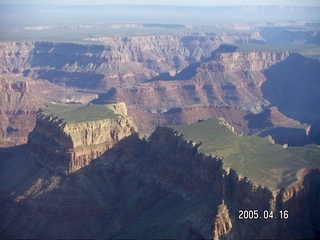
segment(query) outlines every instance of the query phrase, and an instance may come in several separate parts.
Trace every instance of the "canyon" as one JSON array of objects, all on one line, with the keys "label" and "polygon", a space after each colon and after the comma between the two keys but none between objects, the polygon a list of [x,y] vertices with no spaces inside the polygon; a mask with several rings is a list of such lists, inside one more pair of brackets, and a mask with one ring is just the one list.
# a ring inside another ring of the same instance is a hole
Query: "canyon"
[{"label": "canyon", "polygon": [[[299,145],[311,142],[307,129],[314,125],[320,117],[317,112],[319,97],[317,85],[319,62],[288,51],[263,51],[237,52],[237,47],[224,44],[237,43],[265,42],[258,33],[252,34],[221,34],[205,36],[159,36],[108,38],[103,39],[103,45],[93,45],[39,42],[1,43],[1,66],[3,79],[8,82],[12,78],[21,81],[33,82],[34,94],[48,101],[54,101],[64,103],[83,103],[91,101],[95,103],[104,103],[125,102],[129,112],[134,117],[140,132],[148,137],[158,124],[189,123],[212,117],[223,117],[235,127],[240,135],[254,134],[263,136],[270,135],[279,143],[284,144]],[[45,82],[54,90],[51,92],[67,91],[70,99],[61,99],[62,93],[59,97],[48,99],[49,94],[42,94],[41,82]],[[281,116],[282,121],[256,126],[252,121],[268,114],[274,115],[262,121],[269,121]],[[299,88],[303,72],[311,73],[305,79],[305,89]],[[7,124],[2,129],[10,139],[10,129]],[[35,123],[35,109],[32,114],[31,130]],[[21,142],[26,142],[27,131],[21,135]],[[289,96],[283,95],[284,88],[293,90],[285,92]],[[85,95],[88,96],[77,100],[75,96]],[[284,75],[278,73],[283,71],[289,73]],[[284,96],[291,101],[284,101]],[[291,135],[296,136],[297,140],[293,139]],[[228,117],[224,112],[229,111]],[[308,91],[308,97],[304,96]],[[284,127],[288,131],[282,131]]]},{"label": "canyon", "polygon": [[0,146],[4,147],[9,146],[22,144],[27,142],[28,135],[34,127],[36,122],[36,116],[38,109],[48,102],[53,102],[63,104],[68,104],[72,103],[77,104],[86,104],[99,96],[96,94],[75,92],[74,90],[63,88],[55,85],[45,80],[41,80],[39,81],[14,75],[4,75],[0,81],[0,90],[1,88],[0,97],[0,129],[1,137]]},{"label": "canyon", "polygon": [[[90,31],[98,29],[142,29],[146,32],[155,28],[170,30],[172,34],[121,36],[110,37],[106,34],[87,34],[82,44],[53,41],[22,41],[0,42],[0,237],[5,238],[78,238],[120,239],[135,238],[200,239],[320,239],[320,169],[319,127],[320,119],[320,59],[294,52],[299,46],[319,44],[318,23],[299,23],[301,28],[290,29],[290,22],[247,24],[215,24],[209,25],[126,23],[98,25],[43,24],[24,27],[24,31],[43,33],[54,31]],[[241,219],[240,211],[256,211],[260,214],[254,219]],[[213,32],[197,32],[197,28],[208,29],[212,27],[228,30]]]},{"label": "canyon", "polygon": [[[46,128],[48,137],[55,135],[60,137],[60,146],[53,141],[46,141],[42,153],[34,146],[41,127],[46,120],[49,125],[53,118],[45,117],[35,128],[36,133],[29,134],[29,144],[9,149],[6,153],[6,159],[2,158],[0,172],[1,191],[0,218],[1,225],[0,232],[4,238],[122,238],[135,238],[156,237],[192,239],[197,238],[212,238],[216,239],[233,238],[242,239],[267,237],[280,239],[297,238],[318,238],[320,233],[318,224],[319,208],[320,171],[316,169],[305,167],[298,171],[295,180],[288,184],[271,188],[257,184],[233,170],[225,167],[224,158],[205,153],[200,143],[186,139],[180,132],[168,127],[157,127],[148,140],[141,138],[134,132],[114,143],[109,150],[76,171],[70,172],[66,175],[60,171],[53,171],[49,163],[38,160],[44,156],[43,151],[51,152],[57,162],[61,154],[53,151],[49,147],[59,149],[62,143],[70,141],[68,135],[61,134],[62,128]],[[239,210],[258,210],[261,217],[254,220],[240,219]],[[273,211],[277,218],[262,218],[264,211]],[[289,219],[280,219],[279,211],[284,210],[289,211]],[[225,126],[218,124],[216,135],[222,130],[232,132]],[[81,134],[76,134],[84,141],[89,140]],[[92,144],[84,147],[92,150],[96,146]],[[280,155],[287,151],[280,147]],[[91,129],[91,124],[86,124],[87,131]],[[297,225],[306,227],[292,228]],[[121,126],[126,132],[126,126]]]}]

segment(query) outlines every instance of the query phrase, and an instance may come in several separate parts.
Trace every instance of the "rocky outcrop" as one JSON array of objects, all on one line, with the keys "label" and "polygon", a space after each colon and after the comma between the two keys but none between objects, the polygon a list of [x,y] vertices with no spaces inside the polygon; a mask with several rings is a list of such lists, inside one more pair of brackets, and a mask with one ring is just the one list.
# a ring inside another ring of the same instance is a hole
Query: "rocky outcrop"
[{"label": "rocky outcrop", "polygon": [[129,107],[128,109],[129,115],[133,117],[133,119],[139,119],[136,123],[140,133],[148,136],[155,130],[156,126],[161,125],[170,125],[191,124],[200,121],[209,119],[213,117],[219,118],[223,118],[231,124],[237,134],[242,135],[247,135],[250,133],[250,129],[248,127],[248,121],[244,119],[247,113],[244,111],[234,107],[224,106],[211,105],[207,106],[197,105],[187,106],[180,108],[172,108],[168,111],[159,113],[147,112],[143,111],[136,107]]},{"label": "rocky outcrop", "polygon": [[[2,72],[6,74],[14,72],[35,78],[44,78],[62,86],[90,89],[101,92],[99,102],[106,103],[124,101],[129,107],[151,113],[165,113],[171,109],[201,106],[214,106],[233,107],[241,111],[255,114],[261,113],[269,106],[279,106],[279,111],[288,117],[310,125],[320,117],[311,109],[316,109],[315,103],[317,99],[316,88],[312,88],[312,101],[305,97],[303,88],[297,91],[295,82],[283,77],[278,65],[287,68],[291,65],[283,63],[297,60],[301,62],[299,55],[284,51],[256,52],[235,52],[236,47],[220,44],[224,43],[247,42],[259,39],[259,34],[234,34],[222,33],[215,34],[188,36],[162,36],[103,38],[103,45],[92,45],[40,42],[10,43],[1,43],[2,55]],[[292,142],[296,145],[309,142],[301,131],[293,129],[290,133],[293,137],[298,136],[298,140],[281,136],[277,137],[280,143]],[[289,78],[294,79],[302,72],[314,72],[317,67],[316,63],[298,66],[288,73],[298,72]],[[65,97],[61,95],[53,101],[72,103],[84,102],[80,97]],[[259,131],[268,131],[270,126],[266,126],[261,129],[243,129],[236,132],[259,134]],[[285,93],[287,100],[282,100],[283,94],[278,95],[286,85],[286,80],[294,89]],[[192,117],[193,122],[210,117],[220,117],[221,114],[205,113],[203,117],[196,118]],[[316,85],[316,72],[306,79],[311,84]],[[158,120],[158,122],[179,122],[176,117],[169,120]],[[290,113],[298,107],[299,113],[295,115]],[[149,117],[139,116],[136,121],[142,120]],[[154,128],[143,130],[150,133]],[[265,135],[274,135],[271,131]],[[44,90],[43,86],[37,95]],[[45,97],[51,94],[41,94]],[[291,127],[290,124],[282,127]],[[190,120],[180,122],[192,122]]]},{"label": "rocky outcrop", "polygon": [[311,125],[320,118],[320,107],[318,103],[320,102],[320,61],[304,57],[298,54],[292,54],[283,61],[265,70],[264,74],[267,80],[261,85],[261,91],[265,99],[269,101],[272,105],[277,106],[279,110],[286,116],[304,123]]},{"label": "rocky outcrop", "polygon": [[[320,202],[319,192],[320,190],[320,170],[312,170],[302,169],[299,173],[299,181],[283,189],[280,192],[277,197],[277,207],[278,211],[282,210],[282,215],[278,214],[278,218],[282,218],[284,220],[278,221],[277,234],[277,238],[282,239],[294,238],[301,239],[309,238],[312,239],[316,239],[320,237],[320,226],[318,220],[320,216],[319,206]],[[291,226],[304,226],[303,232],[299,229]],[[286,210],[287,216],[283,215],[283,210]]]},{"label": "rocky outcrop", "polygon": [[[305,129],[308,128],[294,118],[290,118],[269,102],[271,96],[278,91],[275,86],[269,88],[267,94],[264,87],[271,84],[265,74],[278,65],[295,55],[290,52],[234,52],[235,47],[224,45],[215,51],[212,57],[193,67],[186,68],[184,74],[179,74],[175,77],[170,77],[166,80],[156,80],[135,85],[119,86],[99,95],[99,102],[125,101],[132,111],[132,115],[146,124],[142,125],[147,127],[155,123],[164,125],[171,124],[191,123],[203,119],[207,119],[211,117],[224,117],[234,127],[236,132],[240,134],[254,134],[263,136],[272,135],[277,143],[295,145],[301,145],[309,142]],[[227,107],[234,110],[228,117],[223,112]],[[189,81],[180,77],[190,76]],[[137,115],[134,111],[144,113]],[[194,117],[197,112],[198,118]],[[147,128],[145,132],[151,131]],[[313,98],[317,98],[316,93]],[[157,115],[157,119],[152,121]]]},{"label": "rocky outcrop", "polygon": [[45,102],[52,102],[74,104],[86,104],[93,99],[98,97],[96,94],[84,93],[79,93],[72,90],[56,86],[49,82],[44,80],[33,80],[17,75],[2,76],[0,83],[0,145],[2,146],[19,145],[27,142],[28,135],[35,126],[37,110],[45,104]]},{"label": "rocky outcrop", "polygon": [[4,146],[9,145],[17,145],[26,142],[28,133],[33,129],[35,121],[35,116],[38,108],[46,102],[44,100],[32,94],[29,90],[28,83],[24,81],[9,81],[1,79],[0,84],[0,145]]},{"label": "rocky outcrop", "polygon": [[150,82],[132,86],[121,86],[110,90],[105,94],[100,95],[101,100],[110,101],[125,101],[128,105],[135,106],[145,111],[158,112],[163,112],[174,107],[182,107],[192,105],[210,105],[235,106],[244,110],[248,110],[254,113],[261,112],[262,108],[269,104],[265,99],[261,91],[261,86],[266,79],[262,71],[277,63],[281,62],[289,56],[291,52],[257,52],[247,53],[233,52],[231,53],[218,53],[213,56],[212,60],[206,60],[198,66],[194,72],[195,75],[189,75],[190,80],[174,80]]},{"label": "rocky outcrop", "polygon": [[216,71],[213,72],[232,72],[261,71],[266,69],[277,63],[282,61],[288,57],[291,53],[286,51],[282,52],[281,51],[277,52],[273,51],[274,52],[243,52],[221,53],[217,54],[213,59],[213,61],[210,61],[207,66],[203,64],[201,67],[211,69]]},{"label": "rocky outcrop", "polygon": [[262,112],[257,114],[248,114],[245,118],[248,122],[248,127],[250,130],[250,134],[254,134],[259,136],[264,137],[268,136],[271,141],[280,144],[288,144],[291,146],[301,146],[310,143],[310,138],[309,134],[310,126],[305,124],[301,124],[300,122],[287,117],[281,113],[277,107],[273,107],[266,109]]},{"label": "rocky outcrop", "polygon": [[[289,28],[283,27],[265,27],[267,28],[263,28],[260,32],[261,36],[270,44],[297,44],[295,45],[302,44],[318,44],[320,43],[319,38],[319,31],[314,30],[308,31],[309,30],[302,31],[297,29],[293,30]],[[306,26],[311,25],[313,24],[311,23],[307,23]]]},{"label": "rocky outcrop", "polygon": [[314,122],[308,130],[307,134],[311,139],[314,143],[319,144],[320,144],[320,120],[317,120],[319,121]]},{"label": "rocky outcrop", "polygon": [[[39,161],[50,168],[63,174],[68,174],[74,172],[83,167],[88,165],[92,160],[97,158],[114,145],[115,143],[137,131],[137,129],[131,118],[126,115],[127,111],[124,103],[118,103],[105,106],[100,106],[90,105],[82,107],[75,107],[48,105],[38,111],[36,125],[34,129],[29,135],[28,144],[31,150],[39,155]],[[83,119],[77,114],[88,114],[87,119]],[[56,112],[55,108],[59,110]]]},{"label": "rocky outcrop", "polygon": [[103,38],[103,45],[89,45],[43,42],[14,42],[0,43],[1,60],[0,69],[3,73],[22,73],[26,76],[48,80],[59,85],[102,90],[106,90],[111,87],[123,84],[143,82],[156,76],[164,72],[171,72],[175,73],[179,72],[192,63],[200,61],[211,56],[211,52],[217,48],[223,43],[247,43],[260,37],[256,34],[228,33],[199,36],[173,36],[169,35],[159,36],[128,37],[114,38]]},{"label": "rocky outcrop", "polygon": [[[297,238],[319,238],[318,215],[319,203],[317,194],[320,183],[318,170],[311,171],[306,169],[299,175],[297,182],[274,192],[253,183],[244,177],[240,177],[233,169],[223,169],[223,159],[199,152],[200,144],[187,140],[180,134],[172,129],[159,126],[149,140],[140,139],[133,135],[118,142],[98,159],[82,169],[66,176],[57,175],[49,172],[47,168],[36,163],[34,155],[27,151],[22,159],[17,156],[28,149],[21,149],[12,158],[0,164],[1,200],[0,213],[1,235],[7,238],[77,238],[141,238],[226,239],[275,238],[280,239]],[[261,215],[265,211],[289,210],[289,219],[240,219],[238,210],[258,210]],[[82,230],[91,225],[90,231]]]},{"label": "rocky outcrop", "polygon": [[231,53],[219,53],[211,60],[200,65],[195,76],[193,77],[193,81],[197,82],[206,92],[210,97],[211,102],[217,104],[222,104],[236,106],[254,113],[261,112],[263,107],[269,104],[265,99],[261,91],[261,86],[266,79],[262,71],[286,59],[291,54],[288,52],[258,52],[244,53],[235,52]]},{"label": "rocky outcrop", "polygon": [[223,203],[218,206],[218,212],[216,217],[214,221],[214,232],[213,232],[215,240],[224,239],[228,239],[227,237],[225,238],[225,237],[232,229],[232,222],[230,218],[229,213],[227,206]]}]

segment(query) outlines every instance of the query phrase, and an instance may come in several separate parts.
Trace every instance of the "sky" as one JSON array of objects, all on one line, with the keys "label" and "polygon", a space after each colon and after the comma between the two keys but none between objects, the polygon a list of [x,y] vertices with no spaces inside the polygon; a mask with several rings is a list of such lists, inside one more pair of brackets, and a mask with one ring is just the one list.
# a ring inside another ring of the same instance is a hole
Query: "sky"
[{"label": "sky", "polygon": [[114,5],[118,4],[143,5],[173,5],[196,6],[223,6],[256,5],[270,5],[303,6],[320,6],[320,0],[173,0],[150,0],[152,1],[144,0],[53,0],[28,0],[30,1],[22,0],[0,0],[0,3],[23,4],[52,4],[75,5],[99,5],[110,4]]}]

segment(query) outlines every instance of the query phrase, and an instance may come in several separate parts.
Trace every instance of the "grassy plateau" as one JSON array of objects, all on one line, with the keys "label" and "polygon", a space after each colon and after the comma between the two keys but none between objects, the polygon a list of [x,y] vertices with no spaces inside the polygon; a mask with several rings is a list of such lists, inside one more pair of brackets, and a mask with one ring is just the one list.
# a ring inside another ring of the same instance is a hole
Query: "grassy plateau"
[{"label": "grassy plateau", "polygon": [[266,187],[272,190],[276,190],[280,188],[288,185],[296,180],[298,171],[304,168],[315,168],[320,167],[319,157],[320,155],[320,148],[316,146],[310,145],[302,147],[290,147],[286,149],[280,145],[271,143],[267,138],[263,138],[248,136],[239,136],[235,134],[227,127],[222,125],[218,119],[211,119],[209,120],[189,125],[170,126],[170,127],[183,134],[184,138],[196,142],[201,143],[199,150],[207,154],[223,157],[224,168],[231,168],[237,171],[240,176],[244,176],[256,183]]}]

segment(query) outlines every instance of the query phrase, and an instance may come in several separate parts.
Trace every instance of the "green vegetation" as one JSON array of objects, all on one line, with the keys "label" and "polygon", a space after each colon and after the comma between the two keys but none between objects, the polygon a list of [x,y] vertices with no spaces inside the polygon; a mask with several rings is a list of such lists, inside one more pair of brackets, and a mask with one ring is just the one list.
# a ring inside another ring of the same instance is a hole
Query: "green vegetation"
[{"label": "green vegetation", "polygon": [[286,45],[282,44],[240,44],[236,45],[238,47],[236,51],[238,52],[242,52],[263,51],[289,51],[298,53],[306,57],[312,58],[320,60],[320,45],[318,44],[303,44],[299,45],[289,44]]},{"label": "green vegetation", "polygon": [[314,162],[312,163],[320,164],[320,146],[316,145],[305,145],[307,146],[299,147],[292,147],[287,149],[293,154],[300,157],[309,162]]},{"label": "green vegetation", "polygon": [[197,142],[201,142],[199,149],[205,153],[219,156],[224,158],[223,162],[225,169],[229,167],[237,171],[238,175],[245,176],[254,182],[274,190],[291,183],[295,180],[297,171],[306,167],[320,167],[319,159],[320,153],[320,149],[313,147],[291,147],[284,149],[282,145],[273,144],[266,138],[253,137],[247,136],[241,137],[231,132],[226,126],[222,126],[216,118],[209,120],[186,126],[170,126],[184,135],[185,139]]},{"label": "green vegetation", "polygon": [[77,123],[89,121],[95,121],[103,119],[111,119],[118,118],[119,115],[116,114],[110,109],[105,105],[98,105],[76,106],[71,106],[51,104],[47,104],[45,108],[42,108],[42,113],[45,115],[49,115],[56,116],[60,119],[64,119],[66,122],[70,122]]}]

